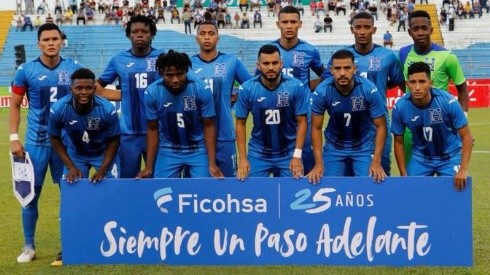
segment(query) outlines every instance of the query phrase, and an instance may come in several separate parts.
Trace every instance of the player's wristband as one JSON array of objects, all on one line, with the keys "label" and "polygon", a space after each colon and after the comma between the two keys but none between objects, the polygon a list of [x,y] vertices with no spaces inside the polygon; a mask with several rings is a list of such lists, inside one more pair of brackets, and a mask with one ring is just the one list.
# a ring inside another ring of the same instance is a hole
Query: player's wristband
[{"label": "player's wristband", "polygon": [[20,139],[18,133],[13,133],[15,134],[10,134],[10,142],[15,141],[19,141]]},{"label": "player's wristband", "polygon": [[297,158],[301,158],[302,156],[302,149],[295,148],[293,155],[293,157]]},{"label": "player's wristband", "polygon": [[468,117],[468,112],[465,111],[464,114],[467,119]]}]

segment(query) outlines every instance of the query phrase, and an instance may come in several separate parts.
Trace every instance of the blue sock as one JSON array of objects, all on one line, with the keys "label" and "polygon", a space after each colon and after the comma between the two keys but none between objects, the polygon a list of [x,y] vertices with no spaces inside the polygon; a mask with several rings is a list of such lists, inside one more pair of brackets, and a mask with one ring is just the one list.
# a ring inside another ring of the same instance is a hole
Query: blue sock
[{"label": "blue sock", "polygon": [[35,234],[36,225],[38,217],[38,201],[42,190],[42,186],[35,186],[35,196],[33,200],[24,208],[22,208],[22,220],[25,242],[25,246],[29,246],[35,248],[34,238]]}]

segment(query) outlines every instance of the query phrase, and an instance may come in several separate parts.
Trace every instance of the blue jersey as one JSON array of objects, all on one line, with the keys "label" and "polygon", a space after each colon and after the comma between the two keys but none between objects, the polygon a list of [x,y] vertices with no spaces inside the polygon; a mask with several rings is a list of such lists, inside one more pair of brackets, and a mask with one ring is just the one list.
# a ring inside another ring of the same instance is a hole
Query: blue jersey
[{"label": "blue jersey", "polygon": [[281,58],[283,61],[283,73],[287,75],[298,79],[302,82],[305,87],[309,87],[310,73],[310,69],[312,70],[319,76],[321,75],[324,67],[321,61],[320,55],[318,49],[312,45],[305,41],[299,39],[299,42],[293,48],[289,49],[283,48],[280,44],[280,40],[269,43],[276,46],[280,49]]},{"label": "blue jersey", "polygon": [[26,95],[29,101],[29,108],[27,116],[26,143],[39,146],[51,146],[48,132],[49,110],[53,103],[70,93],[71,75],[73,72],[82,67],[77,61],[61,58],[59,64],[53,68],[49,68],[44,65],[39,57],[18,67],[14,77],[12,92],[21,96]]},{"label": "blue jersey", "polygon": [[[394,52],[377,44],[374,44],[373,49],[368,53],[364,54],[357,52],[354,45],[349,46],[346,49],[353,53],[355,58],[355,64],[357,68],[356,73],[358,75],[368,79],[375,84],[377,88],[386,103],[386,95],[387,87],[393,85],[404,82],[403,69],[400,61]],[[327,68],[324,72],[322,76],[325,79],[331,76],[331,72]],[[330,68],[332,61],[330,58],[328,65],[328,68]]]},{"label": "blue jersey", "polygon": [[142,135],[146,134],[146,127],[147,123],[143,98],[145,89],[156,80],[161,78],[155,67],[157,58],[161,54],[166,52],[152,48],[146,56],[137,56],[133,55],[131,49],[116,54],[110,61],[106,69],[99,78],[103,86],[113,83],[117,78],[121,87],[121,115],[120,122],[121,134],[132,135]]},{"label": "blue jersey", "polygon": [[286,156],[290,154],[294,148],[296,140],[297,130],[297,116],[304,115],[306,116],[309,110],[309,93],[303,84],[296,79],[282,74],[281,81],[279,85],[273,90],[266,88],[261,81],[261,76],[256,76],[243,84],[236,107],[236,117],[246,119],[251,111],[253,118],[253,127],[248,149],[250,155],[267,158],[276,158]]},{"label": "blue jersey", "polygon": [[241,84],[252,77],[246,69],[242,62],[234,55],[219,53],[212,61],[204,61],[197,54],[191,57],[193,73],[206,82],[212,92],[215,106],[216,115],[217,141],[235,141],[235,136],[234,123],[232,113],[231,102],[234,80]]},{"label": "blue jersey", "polygon": [[347,95],[343,95],[336,89],[334,77],[330,77],[319,84],[312,95],[312,114],[323,115],[327,111],[330,117],[324,133],[325,137],[325,148],[346,151],[372,151],[374,148],[375,126],[372,120],[384,116],[386,111],[386,106],[380,93],[372,82],[356,75],[353,80],[354,84],[353,90]]},{"label": "blue jersey", "polygon": [[468,123],[463,111],[456,98],[449,93],[443,90],[432,88],[431,93],[432,98],[430,104],[424,108],[420,108],[414,105],[411,99],[411,94],[407,93],[398,100],[392,111],[392,121],[391,132],[395,135],[403,135],[405,128],[409,128],[412,133],[413,147],[413,155],[430,160],[446,160],[455,155],[460,154],[462,144],[457,131]]},{"label": "blue jersey", "polygon": [[159,129],[159,148],[179,152],[192,152],[200,150],[205,150],[204,141],[204,129],[203,118],[213,118],[215,114],[213,98],[209,87],[201,80],[189,74],[187,74],[187,82],[183,92],[177,95],[171,93],[165,86],[162,79],[158,80],[148,87],[144,97],[146,109],[146,113],[148,120],[157,120]]},{"label": "blue jersey", "polygon": [[107,100],[98,96],[94,97],[92,110],[85,114],[80,114],[76,112],[73,106],[73,96],[69,95],[60,100],[53,105],[50,112],[49,125],[49,135],[60,137],[63,129],[66,133],[69,141],[68,147],[76,152],[78,155],[91,157],[104,155],[108,140],[119,135],[119,120],[117,112],[113,104]]}]

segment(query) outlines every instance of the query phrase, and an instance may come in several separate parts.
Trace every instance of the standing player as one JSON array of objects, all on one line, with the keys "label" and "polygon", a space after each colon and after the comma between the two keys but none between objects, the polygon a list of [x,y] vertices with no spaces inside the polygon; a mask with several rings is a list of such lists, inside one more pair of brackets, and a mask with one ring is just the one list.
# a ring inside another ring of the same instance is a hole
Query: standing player
[{"label": "standing player", "polygon": [[[432,84],[430,66],[423,62],[414,62],[408,68],[407,88],[411,91],[398,100],[392,112],[393,118],[392,132],[395,137],[395,155],[401,176],[432,176],[436,174],[442,176],[454,176],[454,187],[458,190],[465,188],[472,147],[472,138],[464,112],[454,96],[443,90],[435,88],[431,88]],[[405,160],[403,134],[406,127],[412,131],[413,154],[407,168]]]},{"label": "standing player", "polygon": [[213,98],[209,87],[201,80],[188,74],[191,63],[188,54],[171,51],[159,56],[156,65],[158,71],[164,78],[158,80],[147,88],[144,99],[148,121],[147,142],[148,149],[146,167],[138,174],[137,178],[150,177],[154,171],[154,176],[158,178],[179,178],[184,168],[188,168],[190,178],[211,176],[220,178],[224,177],[216,163],[216,129],[214,119],[215,114]]},{"label": "standing player", "polygon": [[[468,110],[469,95],[467,91],[467,86],[465,77],[461,66],[456,56],[453,52],[431,42],[431,36],[433,29],[430,16],[426,11],[418,10],[412,13],[409,18],[409,25],[408,34],[412,37],[414,44],[402,47],[399,52],[400,59],[403,65],[405,79],[407,80],[408,67],[415,62],[425,62],[430,66],[431,72],[431,78],[433,82],[433,87],[448,91],[449,82],[452,80],[456,87],[458,94],[458,100],[466,115]],[[406,144],[405,145],[405,155],[408,161],[411,155],[411,134],[408,130],[405,135]]]},{"label": "standing player", "polygon": [[[148,85],[152,83],[160,77],[155,68],[157,58],[163,51],[152,48],[151,43],[157,31],[155,23],[146,16],[132,16],[125,29],[126,35],[130,40],[132,45],[131,49],[116,54],[110,61],[107,67],[97,81],[97,93],[110,100],[121,101],[121,109],[120,128],[121,132],[119,153],[120,159],[120,174],[121,178],[134,178],[141,169],[141,160],[144,158],[146,150],[146,127],[147,123],[143,98],[143,94]],[[114,82],[117,78],[122,89],[119,91],[107,90],[102,87]]]},{"label": "standing player", "polygon": [[[355,39],[355,44],[345,48],[353,53],[357,70],[357,75],[368,79],[375,84],[386,105],[386,93],[388,89],[399,86],[401,90],[404,90],[404,78],[401,64],[394,52],[374,43],[372,38],[377,29],[374,25],[374,18],[370,13],[362,12],[355,15],[351,21],[351,31]],[[391,160],[390,156],[391,152],[392,140],[391,135],[387,135],[381,163],[386,174],[390,176],[391,170]],[[330,70],[325,70],[323,77],[325,79],[331,76]],[[385,116],[388,129],[390,124],[388,109]]]},{"label": "standing player", "polygon": [[205,21],[199,25],[196,37],[196,41],[200,48],[199,54],[191,57],[191,61],[193,66],[193,71],[196,76],[204,80],[209,87],[213,96],[216,114],[215,120],[217,129],[217,143],[216,150],[217,164],[225,177],[234,177],[236,173],[236,158],[235,133],[233,125],[232,106],[232,93],[234,80],[241,84],[252,77],[251,76],[241,61],[234,55],[222,53],[217,50],[217,45],[219,41],[218,28],[212,21]]},{"label": "standing player", "polygon": [[[243,84],[243,89],[240,93],[236,108],[236,121],[237,143],[239,159],[237,176],[241,181],[249,175],[253,177],[267,177],[271,174],[282,177],[291,176],[298,178],[303,176],[303,166],[301,160],[302,151],[307,129],[307,116],[309,109],[309,99],[308,92],[300,81],[281,73],[282,63],[279,49],[274,45],[263,45],[259,51],[257,65],[260,75],[253,78]],[[253,116],[253,127],[248,149],[248,160],[246,153],[246,121],[250,112]]]},{"label": "standing player", "polygon": [[[12,89],[12,97],[9,120],[10,140],[10,150],[15,157],[24,157],[24,152],[28,152],[33,163],[35,175],[35,197],[22,211],[22,221],[24,233],[24,248],[22,253],[16,260],[21,263],[31,262],[35,257],[35,232],[38,215],[38,202],[42,189],[46,173],[49,165],[53,182],[58,183],[62,175],[63,165],[57,154],[52,149],[48,133],[48,127],[49,111],[52,104],[69,93],[70,85],[70,76],[72,72],[82,67],[78,62],[68,59],[64,59],[59,55],[63,44],[62,33],[56,24],[49,23],[40,26],[38,30],[38,46],[41,51],[40,57],[36,59],[19,66],[15,74]],[[24,147],[20,141],[18,133],[20,121],[20,106],[24,95],[29,99],[29,108],[27,116],[27,127]]]},{"label": "standing player", "polygon": [[[71,88],[72,94],[65,97],[55,103],[51,109],[48,131],[50,135],[53,148],[58,154],[65,165],[64,174],[68,182],[72,183],[79,178],[88,178],[90,168],[96,168],[96,172],[90,180],[97,183],[105,177],[110,178],[118,177],[116,155],[119,145],[119,120],[116,109],[110,102],[103,98],[95,95],[95,75],[88,69],[83,68],[76,71],[71,75],[72,84]],[[67,147],[61,141],[62,131],[66,132],[69,141]]]},{"label": "standing player", "polygon": [[[310,70],[312,70],[319,76],[323,73],[324,67],[317,48],[305,41],[298,38],[298,33],[302,23],[299,11],[294,6],[286,6],[279,11],[276,25],[282,34],[279,39],[271,43],[277,46],[280,50],[281,57],[283,61],[283,73],[298,79],[302,82],[304,86],[312,91],[317,86],[321,79],[310,80]],[[314,165],[313,158],[313,153],[311,149],[311,143],[308,130],[303,155],[304,172],[308,173]]]},{"label": "standing player", "polygon": [[[375,182],[383,181],[386,175],[381,165],[381,157],[386,137],[386,122],[385,118],[386,106],[380,93],[372,82],[356,75],[356,68],[352,52],[344,49],[333,53],[330,69],[333,76],[323,81],[313,93],[312,114],[312,141],[315,157],[315,165],[308,177],[311,183],[318,183],[324,171],[326,176],[343,176],[347,162],[351,162],[355,177],[372,175]],[[325,110],[330,116],[324,135],[326,140],[323,149],[323,158],[322,154],[322,129]]]}]

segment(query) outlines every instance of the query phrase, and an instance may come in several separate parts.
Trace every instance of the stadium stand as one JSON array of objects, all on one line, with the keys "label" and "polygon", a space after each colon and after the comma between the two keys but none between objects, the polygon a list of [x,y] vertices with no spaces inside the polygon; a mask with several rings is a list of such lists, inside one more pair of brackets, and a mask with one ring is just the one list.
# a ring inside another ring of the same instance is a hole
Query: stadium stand
[{"label": "stadium stand", "polygon": [[[455,51],[459,58],[468,77],[477,78],[485,77],[485,70],[490,66],[483,60],[488,60],[490,53],[487,49],[490,44],[484,44],[490,41],[490,37],[484,33],[490,22],[490,16],[485,14],[479,19],[456,20],[456,31],[448,32],[446,26],[439,27],[438,11],[442,5],[442,0],[437,0],[429,5],[421,5],[417,3],[416,9],[429,9],[433,18],[433,25],[441,31],[435,31],[434,41],[444,42],[444,46]],[[94,21],[95,25],[76,26],[75,21],[71,24],[65,24],[60,27],[67,35],[69,42],[69,47],[63,50],[63,56],[79,60],[83,64],[98,74],[104,69],[110,57],[119,51],[130,47],[121,25],[117,25],[113,22],[109,25],[103,25],[104,14],[96,14]],[[276,17],[268,17],[266,9],[262,9],[263,29],[237,29],[231,28],[221,29],[220,51],[234,53],[241,58],[250,71],[254,71],[257,51],[261,45],[279,37],[279,32],[276,27]],[[329,13],[333,19],[333,33],[315,33],[313,26],[315,19],[310,12],[306,12],[302,18],[303,24],[300,34],[300,38],[318,46],[323,62],[336,50],[354,42],[354,38],[350,31],[348,22],[349,18],[349,10],[346,15]],[[13,11],[4,18],[11,18],[10,26],[3,52],[0,56],[0,86],[8,86],[12,79],[15,66],[14,46],[21,44],[25,46],[27,60],[35,58],[38,53],[34,32],[16,32]],[[198,53],[198,49],[193,36],[184,35],[184,24],[170,24],[170,14],[167,10],[164,15],[167,19],[165,23],[161,21],[157,24],[158,32],[152,45],[169,49],[177,49],[192,54]],[[375,22],[378,30],[374,37],[375,43],[382,44],[382,37],[387,29],[394,36],[394,45],[393,50],[397,51],[401,46],[413,43],[407,32],[396,32],[397,23],[392,26],[380,9],[379,14],[379,20]],[[233,15],[239,7],[229,7],[229,13]]]}]

